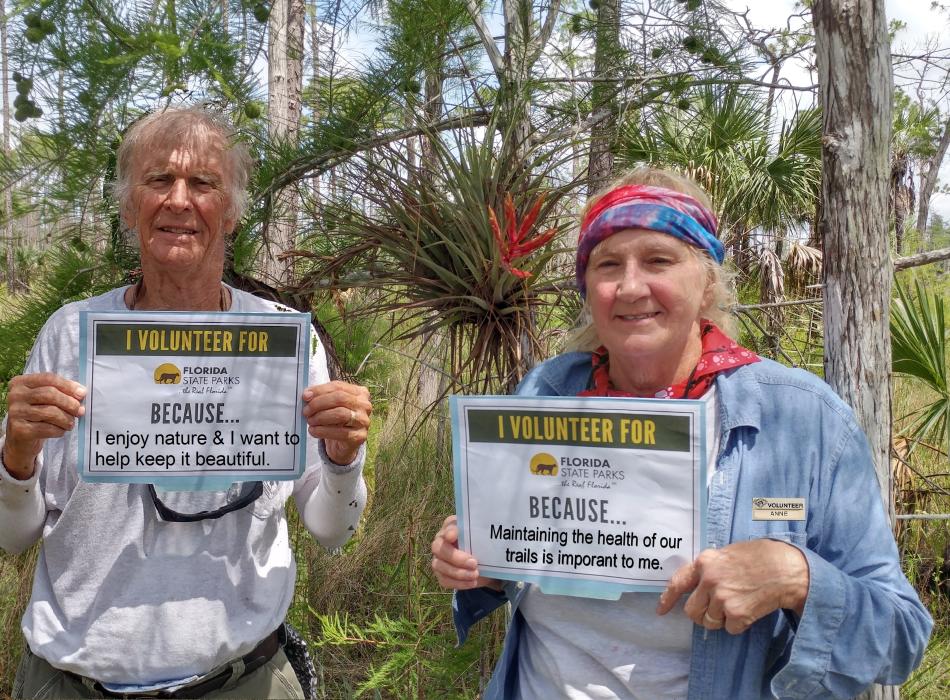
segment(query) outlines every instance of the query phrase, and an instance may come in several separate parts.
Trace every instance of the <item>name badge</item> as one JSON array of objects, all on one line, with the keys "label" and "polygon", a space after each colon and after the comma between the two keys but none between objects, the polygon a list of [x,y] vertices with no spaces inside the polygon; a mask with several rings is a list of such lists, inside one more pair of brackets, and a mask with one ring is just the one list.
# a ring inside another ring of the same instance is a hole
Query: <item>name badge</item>
[{"label": "name badge", "polygon": [[756,521],[769,520],[789,520],[804,521],[806,517],[805,498],[765,498],[759,497],[753,499],[752,519]]}]

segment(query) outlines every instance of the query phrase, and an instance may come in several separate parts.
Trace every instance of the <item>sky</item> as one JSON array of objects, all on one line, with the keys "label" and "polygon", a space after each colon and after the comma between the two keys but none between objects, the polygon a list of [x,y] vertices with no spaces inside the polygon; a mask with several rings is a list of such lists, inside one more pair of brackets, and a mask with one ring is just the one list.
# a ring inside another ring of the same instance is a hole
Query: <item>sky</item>
[{"label": "sky", "polygon": [[[892,53],[913,55],[921,53],[928,44],[944,50],[944,55],[950,58],[950,13],[945,14],[933,9],[931,0],[885,0],[885,10],[888,21],[899,20],[905,23],[906,28],[897,33],[892,49]],[[738,11],[747,10],[753,26],[760,28],[777,28],[785,26],[788,17],[798,12],[795,8],[796,0],[720,0],[724,5]],[[363,63],[378,39],[369,27],[362,26],[350,35],[345,43],[344,55],[357,64]],[[782,76],[795,85],[812,85],[817,77],[809,75],[807,71],[790,65],[784,68]],[[931,211],[950,219],[950,194],[937,193],[931,201]],[[950,157],[941,170],[941,185],[950,185]],[[812,98],[807,93],[789,91],[787,99],[790,106],[791,100],[806,101]],[[902,70],[897,78],[897,84],[909,84],[912,71]],[[941,99],[942,107],[950,112],[950,90]]]},{"label": "sky", "polygon": [[[950,15],[933,10],[931,0],[885,0],[885,10],[888,21],[899,20],[906,24],[906,28],[897,33],[892,48],[892,53],[914,55],[921,53],[928,44],[943,50],[945,56],[950,50]],[[748,9],[750,19],[756,27],[785,27],[786,18],[794,13],[795,0],[724,0],[724,4],[735,10]],[[931,202],[931,211],[950,219],[950,194],[936,193]],[[806,71],[790,68],[784,74],[795,84],[806,85],[812,82]],[[940,186],[950,184],[950,159],[945,159],[941,172]],[[901,70],[896,79],[896,84],[909,84],[912,72]],[[950,109],[950,95],[945,94],[941,102],[944,109]]]}]

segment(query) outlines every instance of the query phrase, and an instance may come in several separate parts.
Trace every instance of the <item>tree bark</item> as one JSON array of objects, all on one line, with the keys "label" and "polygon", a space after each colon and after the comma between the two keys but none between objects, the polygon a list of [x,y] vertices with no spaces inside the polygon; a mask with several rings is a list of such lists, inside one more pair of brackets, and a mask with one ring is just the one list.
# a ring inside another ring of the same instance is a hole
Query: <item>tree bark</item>
[{"label": "tree bark", "polygon": [[[419,359],[419,370],[417,384],[417,398],[420,408],[427,411],[435,411],[437,420],[437,444],[441,446],[446,430],[446,413],[435,404],[447,391],[445,374],[439,371],[445,364],[446,340],[441,332],[434,331],[423,336]],[[426,131],[420,135],[420,164],[417,177],[430,179],[438,166],[435,141],[440,136],[428,130],[442,119],[444,108],[444,96],[443,92],[446,72],[444,53],[441,61],[424,67],[425,73],[421,127]],[[447,37],[440,35],[433,41],[440,48],[448,45]],[[407,119],[407,128],[413,125]]]},{"label": "tree bark", "polygon": [[[9,82],[9,60],[7,42],[7,19],[5,3],[4,1],[0,13],[0,58],[2,65],[0,72],[2,83],[3,141],[2,145],[4,154],[9,154],[10,134],[10,106],[8,86]],[[12,194],[9,187],[4,189],[3,208],[3,237],[6,244],[6,280],[8,293],[16,291],[16,277],[15,250],[17,242],[14,238],[15,234],[15,228],[11,220],[12,206]]]},{"label": "tree bark", "polygon": [[613,77],[620,53],[619,19],[620,9],[619,0],[601,0],[597,13],[597,27],[595,43],[594,73],[598,81],[594,83],[592,91],[592,111],[601,108],[607,108],[610,112],[610,116],[592,128],[588,169],[587,195],[594,194],[606,185],[612,177],[614,161],[613,151],[617,117],[617,84],[612,82],[603,82],[599,79]]},{"label": "tree bark", "polygon": [[926,163],[926,167],[921,169],[918,213],[916,223],[916,227],[919,233],[921,249],[917,251],[922,253],[925,248],[929,246],[930,240],[928,224],[930,203],[938,180],[939,170],[950,145],[950,118],[945,123],[942,136],[935,153]]},{"label": "tree bark", "polygon": [[[891,125],[892,79],[888,33],[883,0],[816,0],[813,10],[823,126],[822,226],[824,237],[824,282],[825,378],[835,391],[850,403],[869,440],[883,500],[893,522],[893,506],[889,460],[891,421],[889,309],[893,266],[888,253],[888,217],[889,147]],[[898,698],[898,688],[873,686],[862,698]]]},{"label": "tree bark", "polygon": [[[276,0],[272,6],[268,24],[268,115],[270,141],[279,147],[296,143],[300,124],[303,63],[304,15],[304,0]],[[292,185],[275,193],[265,239],[265,255],[262,266],[264,277],[273,281],[279,286],[293,284],[294,275],[292,258],[282,262],[277,259],[278,254],[295,247],[297,198],[296,192]]]}]

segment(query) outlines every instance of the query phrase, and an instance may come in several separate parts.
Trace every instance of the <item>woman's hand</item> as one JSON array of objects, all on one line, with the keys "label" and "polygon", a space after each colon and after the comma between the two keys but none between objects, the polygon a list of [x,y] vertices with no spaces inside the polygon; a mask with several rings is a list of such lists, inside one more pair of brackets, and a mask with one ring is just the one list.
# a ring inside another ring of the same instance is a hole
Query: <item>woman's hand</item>
[{"label": "woman's hand", "polygon": [[365,387],[340,381],[332,381],[326,384],[309,386],[302,394],[304,405],[302,413],[307,420],[310,435],[324,440],[326,451],[331,460],[339,465],[348,465],[355,459],[362,444],[366,441],[370,424],[372,409],[369,392]]},{"label": "woman's hand", "polygon": [[501,582],[497,579],[487,578],[478,576],[477,561],[472,555],[458,548],[458,531],[456,514],[446,518],[430,546],[433,554],[432,568],[441,586],[448,589],[463,590],[481,587],[488,587],[497,591],[501,591]]},{"label": "woman's hand", "polygon": [[7,470],[14,478],[23,480],[32,478],[35,460],[46,439],[60,437],[75,426],[75,419],[83,415],[84,409],[81,403],[86,394],[86,389],[78,383],[52,373],[37,373],[14,377],[9,383],[8,400],[8,419],[5,445],[3,451],[3,460]]},{"label": "woman's hand", "polygon": [[756,621],[778,609],[789,609],[801,616],[808,592],[809,574],[807,561],[801,551],[784,542],[767,539],[758,539],[731,544],[721,549],[705,549],[692,563],[685,565],[675,572],[657,607],[657,613],[663,615],[670,611],[683,594],[690,593],[683,610],[695,624],[713,630],[723,629],[732,634],[741,634]]}]

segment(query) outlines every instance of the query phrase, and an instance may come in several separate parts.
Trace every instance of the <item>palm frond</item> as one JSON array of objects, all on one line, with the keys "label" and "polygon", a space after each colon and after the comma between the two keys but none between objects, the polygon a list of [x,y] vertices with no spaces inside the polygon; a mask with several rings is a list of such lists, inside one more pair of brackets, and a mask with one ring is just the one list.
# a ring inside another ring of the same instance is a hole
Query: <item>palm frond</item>
[{"label": "palm frond", "polygon": [[939,442],[946,442],[950,454],[950,370],[948,372],[946,319],[943,297],[928,291],[917,279],[913,295],[901,281],[896,284],[897,298],[892,305],[891,318],[892,352],[892,366],[894,372],[914,377],[922,382],[937,394],[937,398],[912,416],[905,432],[917,441],[932,438]]}]

